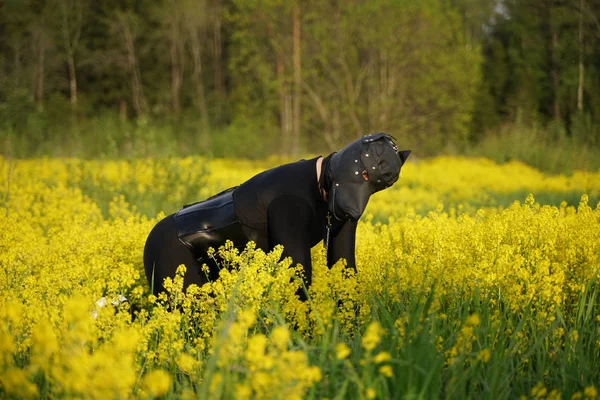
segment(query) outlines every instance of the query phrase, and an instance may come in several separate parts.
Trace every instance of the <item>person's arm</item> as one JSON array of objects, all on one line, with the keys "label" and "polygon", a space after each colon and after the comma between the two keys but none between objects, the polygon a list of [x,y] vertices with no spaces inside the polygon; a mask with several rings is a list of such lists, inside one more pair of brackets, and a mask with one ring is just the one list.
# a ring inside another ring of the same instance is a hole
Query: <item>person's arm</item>
[{"label": "person's arm", "polygon": [[356,272],[355,253],[355,243],[357,222],[351,221],[344,221],[340,228],[330,233],[330,243],[328,252],[327,263],[329,267],[333,266],[340,258],[344,258],[347,262],[347,267],[354,269]]},{"label": "person's arm", "polygon": [[[312,278],[312,269],[310,247],[310,239],[311,227],[313,216],[313,211],[307,201],[301,198],[289,195],[290,196],[281,196],[272,201],[267,210],[268,222],[268,246],[271,251],[276,245],[280,244],[284,246],[283,257],[291,257],[294,263],[298,263],[303,266],[305,275],[305,285],[309,288]],[[299,289],[300,298],[305,299],[304,291]]]}]

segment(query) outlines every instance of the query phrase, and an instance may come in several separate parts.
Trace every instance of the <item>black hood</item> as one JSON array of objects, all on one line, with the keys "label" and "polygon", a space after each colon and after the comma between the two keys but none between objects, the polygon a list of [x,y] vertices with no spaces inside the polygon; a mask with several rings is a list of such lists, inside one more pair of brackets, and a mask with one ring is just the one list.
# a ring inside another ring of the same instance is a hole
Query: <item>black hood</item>
[{"label": "black hood", "polygon": [[398,180],[401,168],[410,154],[410,150],[399,151],[389,134],[377,133],[365,136],[353,142],[338,152],[326,157],[328,162],[324,164],[321,180],[322,186],[327,192],[329,210],[336,219],[357,221],[364,212],[371,194],[384,189],[392,185]]}]

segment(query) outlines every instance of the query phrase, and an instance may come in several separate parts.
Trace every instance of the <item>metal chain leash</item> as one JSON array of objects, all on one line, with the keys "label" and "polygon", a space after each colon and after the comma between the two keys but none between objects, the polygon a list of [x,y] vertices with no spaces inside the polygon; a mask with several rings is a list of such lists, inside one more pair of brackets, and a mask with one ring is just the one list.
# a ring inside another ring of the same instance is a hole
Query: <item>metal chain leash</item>
[{"label": "metal chain leash", "polygon": [[325,257],[327,263],[328,252],[329,244],[330,233],[331,225],[331,215],[328,211],[327,216],[326,232],[325,243]]}]

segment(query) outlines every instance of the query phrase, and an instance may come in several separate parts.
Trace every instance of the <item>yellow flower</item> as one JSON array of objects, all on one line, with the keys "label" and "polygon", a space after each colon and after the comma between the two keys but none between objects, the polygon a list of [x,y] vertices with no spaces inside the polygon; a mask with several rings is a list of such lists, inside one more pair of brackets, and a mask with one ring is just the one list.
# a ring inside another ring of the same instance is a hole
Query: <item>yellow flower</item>
[{"label": "yellow flower", "polygon": [[391,355],[387,352],[380,352],[373,359],[375,363],[379,364],[391,360]]},{"label": "yellow flower", "polygon": [[579,332],[576,330],[572,330],[569,334],[569,339],[573,341],[573,342],[577,342],[579,339]]},{"label": "yellow flower", "polygon": [[289,330],[285,326],[280,326],[274,328],[271,333],[270,339],[273,344],[277,349],[282,350],[287,348],[288,343],[290,336]]},{"label": "yellow flower", "polygon": [[368,399],[374,399],[376,397],[376,393],[374,389],[372,388],[367,388],[365,394]]},{"label": "yellow flower", "polygon": [[181,353],[177,359],[177,365],[180,370],[186,373],[191,374],[192,374],[197,367],[198,367],[199,363],[197,359],[187,354],[183,353]]},{"label": "yellow flower", "polygon": [[[515,161],[499,165],[489,160],[442,156],[406,166],[404,184],[373,195],[363,219],[357,223],[356,273],[341,261],[329,269],[321,245],[312,249],[313,281],[309,289],[312,302],[302,302],[295,295],[302,281],[293,278],[302,270],[290,258],[281,261],[282,245],[267,254],[251,243],[242,251],[230,242],[208,253],[224,260],[218,280],[183,290],[185,267],[166,281],[170,294],[151,295],[140,258],[148,234],[158,221],[193,199],[201,199],[236,184],[281,161],[209,160],[193,156],[181,159],[94,160],[58,159],[7,160],[0,156],[0,188],[10,188],[0,205],[0,386],[7,396],[26,398],[39,395],[36,383],[45,382],[39,391],[67,398],[126,398],[151,396],[155,393],[180,398],[191,397],[199,376],[206,375],[204,362],[214,356],[217,361],[209,383],[210,395],[262,398],[277,394],[280,398],[301,399],[323,378],[321,369],[309,361],[315,358],[314,341],[336,330],[353,342],[333,344],[328,351],[338,360],[348,360],[355,345],[364,348],[366,355],[353,366],[359,370],[374,364],[381,379],[393,373],[389,353],[377,351],[388,328],[395,330],[389,346],[400,346],[428,327],[427,315],[414,330],[407,315],[399,316],[393,324],[371,323],[373,298],[389,300],[385,307],[401,304],[411,298],[432,296],[431,311],[445,327],[460,326],[456,335],[435,334],[435,349],[450,364],[462,369],[492,360],[491,349],[477,349],[477,333],[515,337],[514,353],[504,357],[520,357],[525,365],[534,362],[523,355],[535,339],[526,331],[502,328],[505,312],[521,316],[525,305],[532,306],[526,322],[536,329],[555,325],[557,310],[572,319],[566,303],[590,294],[582,290],[591,286],[600,252],[600,207],[589,202],[600,197],[600,172],[575,171],[568,176],[548,175]],[[533,195],[502,207],[486,206],[499,198],[521,193],[551,193],[554,198],[584,192],[578,205],[549,206],[537,203]],[[490,313],[485,322],[479,314],[467,315],[461,325],[456,312],[446,305],[468,301],[476,291],[489,303]],[[576,362],[573,344],[590,333],[557,328],[547,337],[550,350],[563,349]],[[89,317],[98,298],[114,299],[125,295],[138,311],[133,322],[127,304],[104,307],[95,319]],[[525,395],[541,398],[559,398],[560,392],[546,388],[542,381]],[[362,397],[377,396],[375,382],[361,382]],[[587,386],[572,398],[597,398],[597,386]],[[146,365],[139,390],[136,394],[140,364]],[[173,371],[153,371],[167,365],[176,365]],[[276,324],[282,318],[295,332]],[[353,334],[364,327],[361,341]],[[552,382],[561,372],[550,371]],[[188,183],[201,181],[200,189]]]},{"label": "yellow flower", "polygon": [[221,384],[223,379],[221,374],[220,373],[216,373],[212,376],[212,380],[210,382],[210,386],[209,391],[211,394],[215,394],[215,393]]},{"label": "yellow flower", "polygon": [[10,368],[2,373],[0,377],[0,384],[6,394],[14,396],[16,398],[32,398],[38,395],[38,389],[36,385],[28,380],[26,372],[24,370],[17,368]]},{"label": "yellow flower", "polygon": [[480,351],[479,352],[477,356],[477,360],[486,363],[490,360],[492,355],[490,350],[486,348],[487,349],[483,349]]},{"label": "yellow flower", "polygon": [[375,321],[370,324],[369,325],[362,339],[362,344],[364,349],[369,352],[373,350],[379,343],[382,335],[385,331],[381,327],[380,323]]},{"label": "yellow flower", "polygon": [[145,375],[142,384],[143,389],[151,396],[156,397],[166,394],[169,390],[172,384],[170,375],[166,372],[162,370],[154,370]]},{"label": "yellow flower", "polygon": [[584,398],[589,399],[596,399],[598,395],[598,392],[594,385],[590,385],[590,386],[585,387],[583,392]]},{"label": "yellow flower", "polygon": [[49,321],[47,320],[43,320],[34,328],[32,340],[32,362],[43,369],[49,370],[52,364],[52,359],[59,351],[60,347],[55,334]]},{"label": "yellow flower", "polygon": [[240,400],[249,399],[252,397],[252,388],[248,385],[250,384],[236,384],[235,387],[235,398]]},{"label": "yellow flower", "polygon": [[547,391],[547,390],[545,386],[542,382],[538,382],[531,390],[530,392],[532,397],[537,399],[546,397]]},{"label": "yellow flower", "polygon": [[562,399],[562,395],[557,389],[553,389],[548,395],[546,399],[547,400],[560,400]]},{"label": "yellow flower", "polygon": [[273,380],[271,377],[271,375],[265,372],[258,372],[253,375],[251,380],[251,384],[254,390],[258,395],[258,397],[266,397],[265,391],[273,384]]},{"label": "yellow flower", "polygon": [[3,353],[12,354],[16,349],[16,347],[13,341],[13,339],[11,335],[5,333],[0,330],[0,355],[5,354]]},{"label": "yellow flower", "polygon": [[480,318],[478,314],[476,313],[474,313],[467,318],[465,322],[465,325],[474,327],[479,325],[480,323]]},{"label": "yellow flower", "polygon": [[248,339],[246,352],[245,353],[245,358],[248,363],[250,369],[255,370],[259,368],[268,368],[272,363],[271,357],[265,354],[267,343],[267,337],[262,334],[258,334],[253,336]]},{"label": "yellow flower", "polygon": [[351,351],[349,347],[344,343],[338,343],[335,348],[336,356],[337,360],[343,360],[347,358],[351,353]]},{"label": "yellow flower", "polygon": [[393,375],[393,370],[391,366],[389,365],[384,365],[379,368],[379,372],[384,376],[388,377],[392,377]]}]

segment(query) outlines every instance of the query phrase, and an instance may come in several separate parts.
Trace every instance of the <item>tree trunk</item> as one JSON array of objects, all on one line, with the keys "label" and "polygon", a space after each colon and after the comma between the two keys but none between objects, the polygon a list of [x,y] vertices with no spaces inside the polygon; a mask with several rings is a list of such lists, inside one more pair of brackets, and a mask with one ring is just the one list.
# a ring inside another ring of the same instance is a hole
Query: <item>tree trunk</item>
[{"label": "tree trunk", "polygon": [[551,27],[551,33],[552,41],[551,46],[552,68],[551,72],[552,78],[552,85],[554,97],[553,111],[554,117],[557,121],[561,119],[560,100],[559,91],[560,85],[560,81],[558,57],[558,34],[555,27]]},{"label": "tree trunk", "polygon": [[347,108],[350,120],[354,126],[356,132],[356,136],[359,137],[365,133],[358,115],[357,104],[357,99],[362,89],[362,83],[368,70],[368,67],[363,67],[356,78],[356,82],[354,82],[354,77],[344,57],[341,54],[338,59],[344,75],[340,85],[340,92],[341,98],[345,101]]},{"label": "tree trunk", "polygon": [[[334,113],[332,125],[332,132],[334,140],[337,144],[337,146],[338,146],[342,136],[341,131],[342,131],[341,126],[340,111],[336,108],[334,111]],[[331,149],[331,151],[335,151],[339,148],[337,147],[335,149]]]},{"label": "tree trunk", "polygon": [[221,32],[222,28],[221,11],[221,0],[215,0],[214,6],[213,25],[213,82],[215,93],[216,93],[215,116],[217,123],[221,123],[222,108],[222,104],[225,98],[223,81],[222,66],[222,43]]},{"label": "tree trunk", "polygon": [[132,101],[134,109],[138,115],[146,112],[146,101],[144,96],[142,83],[141,80],[135,52],[135,47],[133,35],[127,21],[123,20],[121,24],[124,42],[127,52],[128,67],[131,75],[132,95]]},{"label": "tree trunk", "polygon": [[280,150],[283,155],[289,152],[289,137],[288,122],[287,103],[288,93],[285,80],[285,68],[283,56],[278,52],[276,59],[276,66],[278,82],[278,86],[280,109],[280,120],[281,146]]},{"label": "tree trunk", "polygon": [[290,94],[290,89],[286,83],[285,90],[285,118],[286,116],[285,125],[286,135],[288,139],[288,149],[287,154],[291,154],[291,139],[293,127],[293,105],[292,107],[293,100],[293,96],[291,92]]},{"label": "tree trunk", "polygon": [[[376,114],[378,112],[376,102],[377,104],[378,94],[376,88],[376,84],[377,80],[374,76],[374,72],[377,68],[377,65],[371,62],[367,71],[367,79],[366,83],[367,87],[367,107],[368,127],[369,131],[373,131],[378,124],[375,122],[377,121]],[[372,60],[374,56],[372,51],[369,51],[368,59]]]},{"label": "tree trunk", "polygon": [[39,47],[38,52],[38,60],[36,92],[36,100],[38,104],[42,104],[43,100],[44,90],[45,66],[45,60],[46,40],[45,35],[43,31],[38,31],[39,37],[38,43]]},{"label": "tree trunk", "polygon": [[68,7],[66,1],[61,1],[60,5],[62,21],[61,28],[63,39],[63,44],[66,53],[69,75],[69,79],[70,99],[73,119],[74,119],[78,101],[76,68],[75,65],[75,53],[78,46],[81,30],[83,16],[82,13],[81,3],[78,1],[74,3],[75,11],[74,31],[71,35],[71,25],[69,19]]},{"label": "tree trunk", "polygon": [[[380,55],[380,103],[379,107],[380,111],[379,118],[379,124],[381,127],[385,127],[387,122],[387,108],[386,106],[388,102],[387,96],[388,92],[388,76],[386,55],[383,51]],[[376,130],[382,130],[380,128]]]},{"label": "tree trunk", "polygon": [[179,118],[181,113],[180,101],[180,97],[183,75],[183,70],[181,61],[180,40],[180,34],[178,13],[175,9],[175,15],[171,23],[170,54],[172,71],[171,78],[171,102],[172,110],[176,117]]},{"label": "tree trunk", "polygon": [[205,90],[202,77],[202,61],[201,54],[202,52],[201,43],[198,36],[199,32],[194,27],[188,27],[188,32],[189,32],[192,55],[192,80],[196,90],[196,105],[201,118],[202,131],[202,135],[205,141],[208,140],[209,124],[209,119],[207,106],[205,96]]},{"label": "tree trunk", "polygon": [[69,80],[70,93],[71,113],[71,128],[75,136],[79,138],[79,127],[77,115],[77,106],[78,102],[77,95],[77,82],[75,65],[75,61],[73,56],[71,52],[68,58]]},{"label": "tree trunk", "polygon": [[71,107],[73,112],[75,112],[77,108],[78,99],[77,92],[77,80],[76,73],[74,56],[71,54],[69,54],[68,59],[69,78],[70,96]]},{"label": "tree trunk", "polygon": [[30,89],[31,101],[35,102],[39,105],[43,104],[45,76],[45,54],[48,44],[44,27],[43,18],[38,23],[32,25],[29,32],[32,38],[31,43],[31,53],[34,60],[34,66],[31,70]]},{"label": "tree trunk", "polygon": [[302,85],[309,98],[314,105],[320,117],[323,124],[323,128],[322,135],[330,151],[335,151],[338,145],[333,126],[333,122],[328,109],[325,104],[325,102],[309,84],[304,81],[303,80]]},{"label": "tree trunk", "polygon": [[21,46],[18,40],[15,40],[16,43],[13,45],[14,55],[13,63],[14,65],[14,72],[13,74],[15,87],[19,87],[21,82],[21,77],[23,69],[21,62]]},{"label": "tree trunk", "polygon": [[120,123],[123,124],[127,121],[127,113],[128,115],[127,108],[127,101],[121,98],[119,100],[119,111]]},{"label": "tree trunk", "polygon": [[278,40],[279,35],[271,19],[265,15],[261,8],[258,9],[258,17],[264,22],[275,54],[276,62],[276,68],[280,109],[280,133],[281,137],[280,146],[280,150],[281,154],[289,154],[290,150],[292,129],[293,129],[291,119],[293,112],[292,101],[289,92],[285,74],[285,66],[284,51]]},{"label": "tree trunk", "polygon": [[578,85],[577,108],[579,111],[583,111],[583,96],[584,74],[584,64],[583,55],[584,51],[583,46],[583,0],[580,0],[579,11],[579,30],[578,34],[579,44],[579,80]]},{"label": "tree trunk", "polygon": [[294,156],[298,154],[300,149],[301,119],[301,29],[300,8],[298,2],[300,0],[296,0],[293,7],[293,62],[294,84],[293,109],[293,120],[292,135],[291,152]]},{"label": "tree trunk", "polygon": [[341,33],[342,31],[341,26],[342,16],[340,6],[335,10],[336,39],[339,49],[335,58],[337,62],[337,66],[328,66],[330,79],[332,79],[339,92],[340,99],[345,103],[348,116],[356,131],[356,136],[360,137],[364,132],[362,125],[358,117],[356,102],[361,92],[362,84],[363,80],[367,77],[368,70],[368,66],[361,69],[356,78],[356,83],[352,72],[345,57],[344,50],[345,43]]}]

